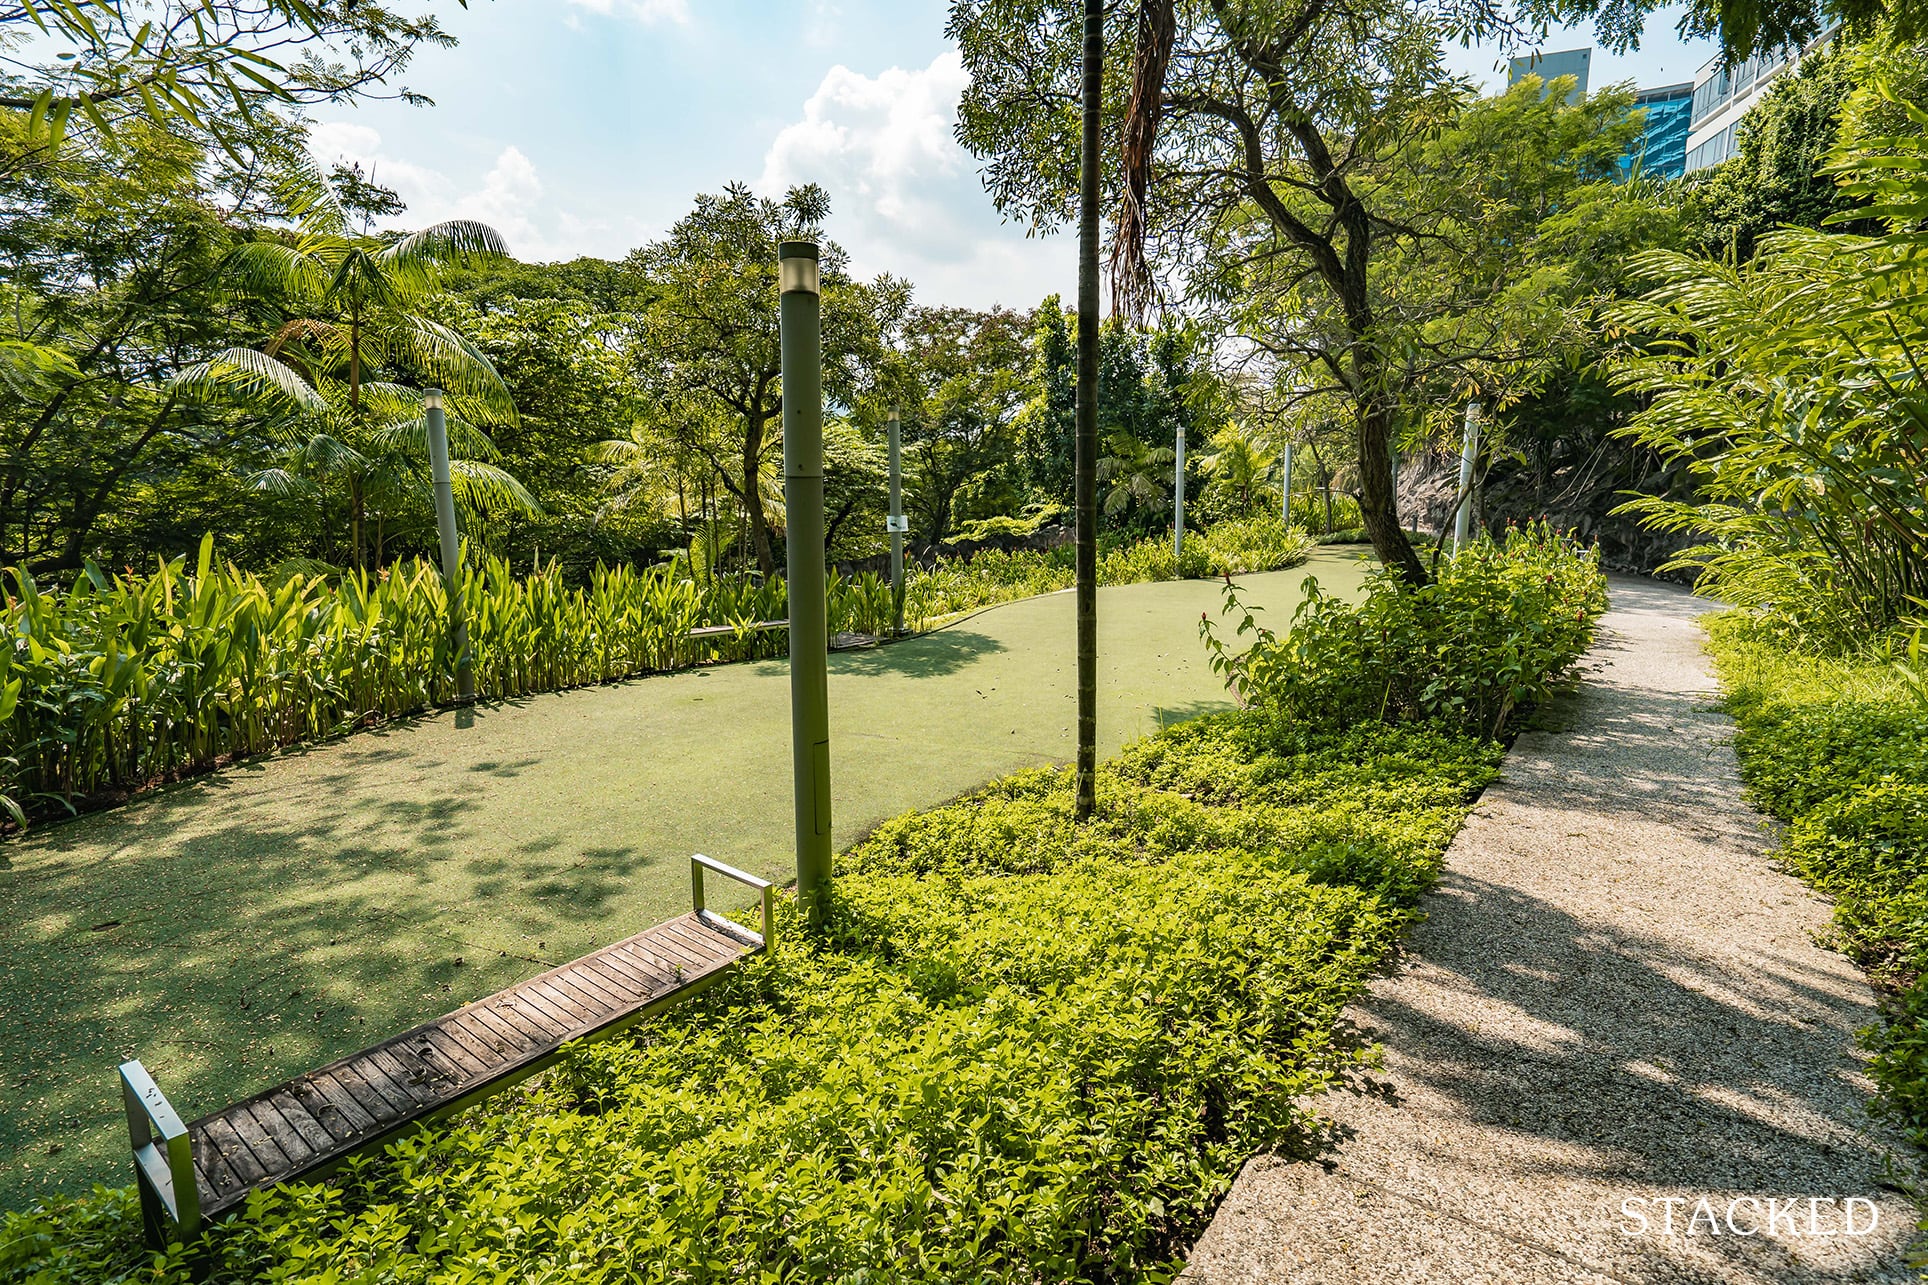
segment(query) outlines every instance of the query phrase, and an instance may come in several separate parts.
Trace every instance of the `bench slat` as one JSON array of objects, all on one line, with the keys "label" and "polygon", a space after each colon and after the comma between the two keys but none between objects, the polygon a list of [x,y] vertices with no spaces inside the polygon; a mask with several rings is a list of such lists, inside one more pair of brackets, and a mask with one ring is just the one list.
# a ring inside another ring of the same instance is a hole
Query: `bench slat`
[{"label": "bench slat", "polygon": [[250,1192],[276,1183],[319,1176],[348,1156],[392,1139],[416,1124],[549,1064],[568,1041],[609,1032],[705,983],[762,946],[733,938],[689,914],[563,965],[187,1125],[204,1215],[214,1217],[238,1207]]}]

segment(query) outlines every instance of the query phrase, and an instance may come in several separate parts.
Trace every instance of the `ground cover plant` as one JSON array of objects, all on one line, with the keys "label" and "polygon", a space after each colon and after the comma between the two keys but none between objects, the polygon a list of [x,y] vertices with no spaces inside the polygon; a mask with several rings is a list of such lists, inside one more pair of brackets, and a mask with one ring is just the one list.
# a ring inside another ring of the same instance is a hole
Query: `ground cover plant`
[{"label": "ground cover plant", "polygon": [[[11,647],[0,648],[0,794],[24,812],[58,813],[88,800],[435,706],[455,694],[441,573],[421,560],[395,564],[384,571],[263,577],[217,561],[209,540],[193,566],[176,558],[147,576],[107,576],[92,567],[59,592],[14,569],[6,611]],[[478,691],[484,698],[505,699],[700,664],[783,654],[784,633],[753,626],[786,616],[783,581],[730,576],[678,577],[668,568],[597,567],[586,585],[570,585],[554,565],[520,576],[502,558],[482,557],[468,570],[464,592]],[[1274,521],[1226,523],[1189,541],[1182,568],[1165,540],[1123,543],[1108,551],[1102,568],[1109,583],[1278,568],[1303,561],[1311,542]],[[993,552],[912,572],[907,585],[907,625],[918,629],[956,612],[1066,587],[1071,574],[1068,555]],[[888,581],[869,574],[830,580],[831,627],[834,632],[887,634],[892,617]],[[692,638],[704,626],[726,631]]]},{"label": "ground cover plant", "polygon": [[[1475,791],[1491,776],[1497,751],[1472,737],[1374,726],[1337,734],[1241,714],[1201,720],[1136,747],[1107,767],[1095,824],[1074,825],[1067,774],[1043,770],[1006,779],[952,805],[889,823],[846,857],[830,937],[811,943],[788,921],[780,951],[634,1041],[586,1049],[536,1090],[399,1147],[342,1183],[267,1195],[211,1241],[217,1280],[727,1280],[755,1262],[763,1280],[1161,1279],[1249,1153],[1289,1142],[1307,1121],[1294,1099],[1341,1076],[1356,1056],[1334,1039],[1332,1021],[1397,938]],[[10,1219],[0,1242],[0,1270],[38,1283],[187,1279],[179,1260],[151,1267],[137,1246],[138,1217],[126,1193],[108,1192]]]},{"label": "ground cover plant", "polygon": [[1789,825],[1779,855],[1789,868],[1835,900],[1834,943],[1866,969],[1885,1000],[1886,1024],[1863,1032],[1863,1041],[1876,1055],[1872,1071],[1880,1091],[1878,1104],[1904,1124],[1918,1143],[1928,1143],[1928,867],[1928,701],[1921,695],[1919,671],[1893,661],[1819,658],[1790,648],[1780,630],[1734,612],[1711,621],[1712,651],[1739,731],[1736,742],[1744,777],[1762,808]]},{"label": "ground cover plant", "polygon": [[[1004,778],[949,804],[888,821],[842,857],[827,933],[813,940],[786,920],[777,951],[630,1040],[584,1049],[534,1087],[397,1146],[334,1183],[268,1192],[203,1244],[217,1281],[739,1280],[1167,1280],[1243,1161],[1256,1150],[1306,1145],[1312,1118],[1296,1100],[1340,1080],[1362,1061],[1334,1023],[1412,921],[1452,836],[1501,757],[1494,740],[1425,720],[1303,719],[1278,702],[1184,723],[1132,745],[1102,768],[1094,819],[1076,823],[1071,773],[1044,768]],[[8,1217],[0,1236],[0,1270],[40,1284],[186,1280],[186,1258],[144,1253],[128,1192],[103,1190]]]}]

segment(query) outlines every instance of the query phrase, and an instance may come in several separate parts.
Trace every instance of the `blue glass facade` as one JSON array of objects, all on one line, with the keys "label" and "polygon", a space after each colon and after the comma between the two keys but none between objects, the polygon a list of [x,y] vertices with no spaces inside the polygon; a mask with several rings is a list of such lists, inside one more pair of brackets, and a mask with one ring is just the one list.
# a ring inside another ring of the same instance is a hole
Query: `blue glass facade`
[{"label": "blue glass facade", "polygon": [[1630,175],[1636,162],[1644,175],[1660,178],[1678,177],[1685,172],[1688,139],[1694,102],[1692,85],[1685,85],[1638,92],[1635,105],[1646,114],[1644,131],[1628,154],[1622,158],[1620,169],[1623,177]]}]

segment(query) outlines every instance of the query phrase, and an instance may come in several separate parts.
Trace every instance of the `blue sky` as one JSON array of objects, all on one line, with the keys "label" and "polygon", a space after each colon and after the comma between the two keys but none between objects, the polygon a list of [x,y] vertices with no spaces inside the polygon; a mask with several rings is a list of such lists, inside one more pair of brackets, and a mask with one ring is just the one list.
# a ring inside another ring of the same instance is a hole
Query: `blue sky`
[{"label": "blue sky", "polygon": [[[324,160],[359,159],[411,203],[410,223],[466,215],[495,223],[521,258],[616,257],[665,231],[698,194],[740,179],[772,194],[805,179],[823,182],[834,198],[830,234],[849,249],[859,274],[889,271],[912,279],[924,303],[1028,306],[1052,291],[1071,295],[1073,246],[1066,235],[1032,238],[999,217],[949,130],[964,77],[944,33],[945,0],[473,0],[466,11],[449,2],[435,7],[461,46],[422,53],[405,80],[437,101],[430,109],[382,103],[317,112],[315,148]],[[1674,38],[1671,12],[1655,16],[1641,52],[1624,57],[1594,53],[1593,87],[1628,78],[1646,86],[1690,79],[1713,50]],[[1452,50],[1453,65],[1494,88],[1504,83],[1497,50]],[[1542,47],[1552,51],[1593,44],[1590,31],[1553,34]]]}]

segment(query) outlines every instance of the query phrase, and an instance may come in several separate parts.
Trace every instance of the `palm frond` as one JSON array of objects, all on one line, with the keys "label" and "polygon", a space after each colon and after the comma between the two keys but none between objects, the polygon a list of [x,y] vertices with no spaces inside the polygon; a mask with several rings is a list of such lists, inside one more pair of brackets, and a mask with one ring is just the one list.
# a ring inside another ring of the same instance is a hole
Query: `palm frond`
[{"label": "palm frond", "polygon": [[542,511],[540,504],[521,482],[497,466],[476,460],[462,459],[451,461],[452,484],[456,499],[472,510],[482,512],[507,510],[527,516],[538,516]]},{"label": "palm frond", "polygon": [[501,262],[511,258],[506,242],[497,231],[488,225],[475,220],[452,220],[436,224],[407,236],[381,252],[382,265],[399,280],[419,289],[432,285],[439,268]]},{"label": "palm frond", "polygon": [[0,386],[21,398],[43,394],[65,384],[81,378],[81,373],[69,356],[59,350],[21,340],[0,340]]},{"label": "palm frond", "polygon": [[291,365],[251,348],[228,348],[179,372],[170,386],[193,400],[221,396],[272,407],[290,405],[309,414],[325,411],[327,402]]},{"label": "palm frond", "polygon": [[464,415],[512,425],[517,422],[513,398],[490,359],[474,344],[444,324],[410,314],[399,319],[393,333],[399,353],[460,402]]},{"label": "palm frond", "polygon": [[268,187],[282,209],[286,210],[304,235],[335,237],[344,235],[350,226],[347,214],[333,185],[312,153],[301,152],[283,158],[268,177]]},{"label": "palm frond", "polygon": [[287,304],[300,305],[321,299],[326,294],[329,274],[315,258],[294,247],[276,241],[256,240],[235,247],[222,257],[219,274],[243,294]]},{"label": "palm frond", "polygon": [[314,493],[317,489],[312,481],[286,469],[276,467],[258,471],[248,476],[247,482],[250,489],[270,494],[285,495],[305,495]]},{"label": "palm frond", "polygon": [[[404,454],[419,460],[428,460],[429,450],[426,417],[418,415],[389,423],[370,434],[370,444],[380,452]],[[500,454],[488,434],[458,416],[445,416],[451,458],[490,461],[500,460]]]}]

